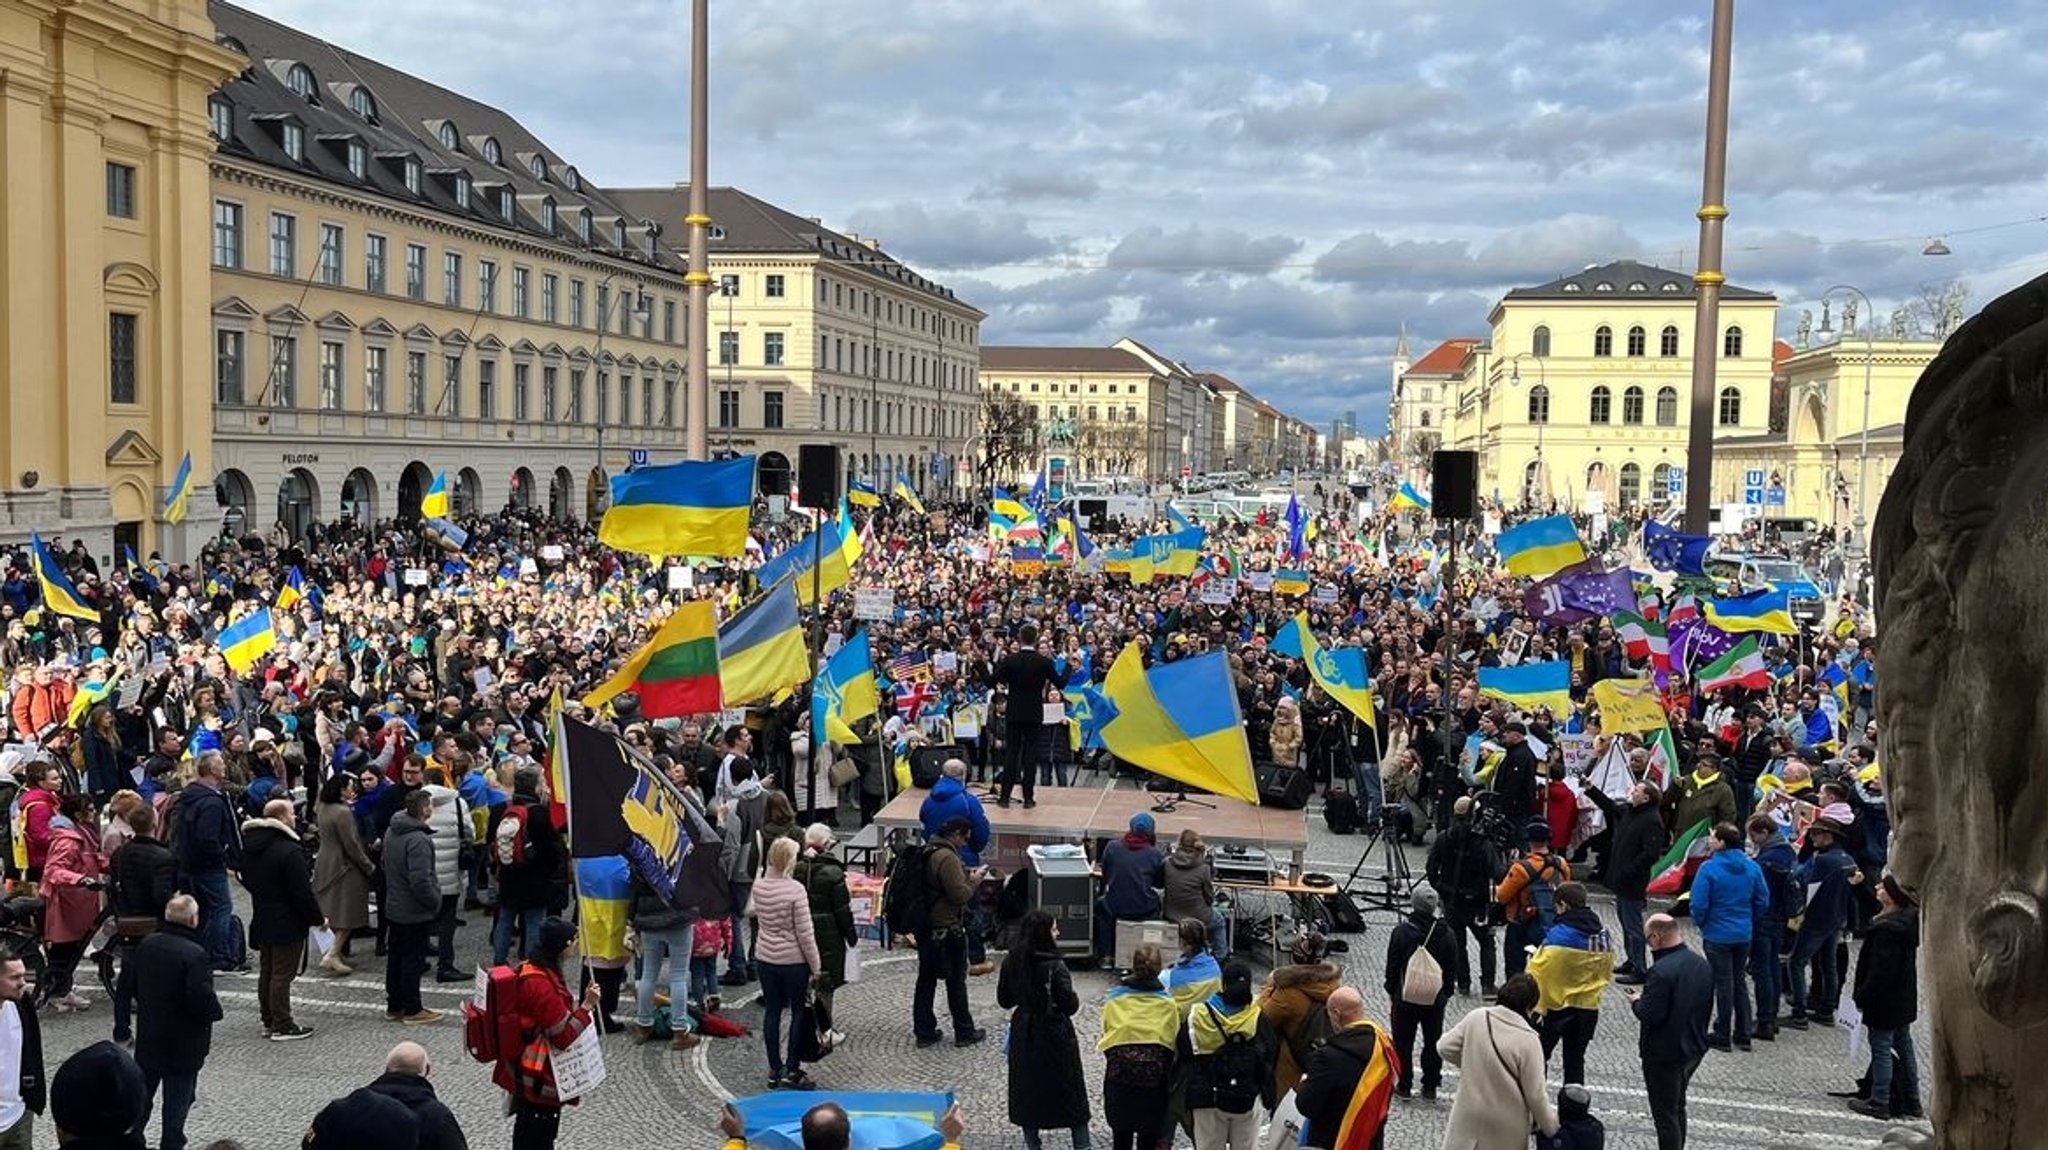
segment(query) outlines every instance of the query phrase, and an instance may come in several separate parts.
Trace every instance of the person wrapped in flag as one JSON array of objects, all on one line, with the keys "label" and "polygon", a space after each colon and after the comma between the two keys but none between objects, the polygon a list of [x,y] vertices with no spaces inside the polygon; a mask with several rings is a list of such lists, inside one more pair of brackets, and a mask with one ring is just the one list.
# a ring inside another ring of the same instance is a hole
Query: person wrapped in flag
[{"label": "person wrapped in flag", "polygon": [[[1304,1121],[1301,1145],[1344,1150],[1383,1150],[1388,1116],[1399,1071],[1398,1057],[1387,1034],[1367,1018],[1364,1001],[1355,988],[1343,987],[1331,993],[1325,1004],[1333,1030],[1328,1041],[1309,1056],[1305,1076],[1296,1090],[1296,1103]],[[1530,983],[1529,1006],[1535,1005],[1534,983]],[[1540,1046],[1538,1042],[1536,1073],[1541,1076]]]}]

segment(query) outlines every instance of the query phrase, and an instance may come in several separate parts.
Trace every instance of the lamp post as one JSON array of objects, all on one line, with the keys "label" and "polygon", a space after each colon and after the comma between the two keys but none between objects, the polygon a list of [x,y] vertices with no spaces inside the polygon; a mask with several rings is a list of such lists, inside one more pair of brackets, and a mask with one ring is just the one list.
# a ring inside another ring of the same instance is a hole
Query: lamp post
[{"label": "lamp post", "polygon": [[1725,201],[1729,92],[1734,0],[1714,0],[1710,39],[1710,59],[1701,206],[1696,214],[1700,222],[1699,260],[1695,276],[1696,306],[1686,462],[1689,475],[1697,478],[1686,484],[1685,531],[1695,534],[1707,534],[1710,520],[1715,394],[1720,294],[1725,277],[1721,267],[1724,225],[1728,212]]},{"label": "lamp post", "polygon": [[881,418],[878,389],[879,371],[882,356],[879,341],[879,324],[882,302],[881,293],[877,290],[870,290],[871,340],[869,355],[870,408],[869,413],[870,437],[870,452],[866,463],[870,481],[874,481],[879,471],[878,434]]},{"label": "lamp post", "polygon": [[[1862,395],[1862,415],[1860,421],[1855,515],[1853,525],[1855,549],[1845,553],[1842,539],[1837,539],[1837,554],[1845,559],[1844,574],[1849,579],[1846,558],[1853,557],[1860,560],[1865,550],[1869,432],[1874,352],[1875,315],[1867,295],[1852,286],[1838,284],[1827,289],[1822,295],[1823,302],[1836,293],[1853,296],[1864,308],[1865,354]],[[1832,323],[1824,306],[1820,333],[1825,337],[1832,335]],[[1846,317],[1842,338],[1851,335]]]},{"label": "lamp post", "polygon": [[711,277],[708,268],[708,241],[712,222],[708,208],[708,58],[709,0],[692,0],[690,83],[689,200],[685,222],[689,229],[686,283],[689,289],[689,350],[686,389],[685,439],[688,458],[708,459],[708,302]]},{"label": "lamp post", "polygon": [[[601,302],[597,310],[597,338],[593,357],[596,365],[596,392],[594,396],[593,413],[596,417],[596,464],[599,474],[606,474],[604,440],[606,423],[602,398],[609,382],[604,371],[603,349],[613,309],[608,293],[610,284],[619,273],[611,272],[598,282],[598,295]],[[644,322],[651,316],[651,304],[644,291],[635,289],[634,318]],[[621,308],[625,307],[626,295],[622,289],[616,301]],[[623,410],[619,415],[622,423],[629,417]],[[601,493],[600,502],[605,498]]]},{"label": "lamp post", "polygon": [[[1549,396],[1547,386],[1547,375],[1543,358],[1529,351],[1522,351],[1510,359],[1511,376],[1509,381],[1515,386],[1520,387],[1519,362],[1526,357],[1537,365],[1539,376],[1538,386],[1542,392],[1543,401],[1540,419],[1530,419],[1536,424],[1537,434],[1535,463],[1536,467],[1535,483],[1547,496],[1547,473],[1543,458],[1543,439],[1545,426],[1548,421]],[[1524,482],[1524,508],[1531,502],[1530,491],[1531,484]],[[1532,409],[1531,415],[1537,414]]]}]

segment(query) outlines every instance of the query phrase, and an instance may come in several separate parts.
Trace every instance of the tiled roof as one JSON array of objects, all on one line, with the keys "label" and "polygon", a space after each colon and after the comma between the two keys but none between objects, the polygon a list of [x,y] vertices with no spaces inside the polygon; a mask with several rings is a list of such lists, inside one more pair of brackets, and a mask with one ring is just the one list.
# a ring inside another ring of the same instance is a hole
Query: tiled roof
[{"label": "tiled roof", "polygon": [[984,373],[1085,371],[1150,373],[1151,367],[1135,353],[1117,348],[1077,347],[1047,347],[1004,345],[984,345],[981,349],[982,369]]},{"label": "tiled roof", "polygon": [[[1645,296],[1667,299],[1672,297],[1691,298],[1693,293],[1692,276],[1632,260],[1621,260],[1588,267],[1581,271],[1532,287],[1511,289],[1504,297],[1511,300],[1534,299],[1640,298]],[[1722,299],[1763,300],[1774,298],[1770,293],[1724,284],[1721,291]]]},{"label": "tiled roof", "polygon": [[1411,365],[1405,375],[1451,375],[1457,371],[1470,351],[1483,340],[1473,338],[1457,338],[1444,341]]}]

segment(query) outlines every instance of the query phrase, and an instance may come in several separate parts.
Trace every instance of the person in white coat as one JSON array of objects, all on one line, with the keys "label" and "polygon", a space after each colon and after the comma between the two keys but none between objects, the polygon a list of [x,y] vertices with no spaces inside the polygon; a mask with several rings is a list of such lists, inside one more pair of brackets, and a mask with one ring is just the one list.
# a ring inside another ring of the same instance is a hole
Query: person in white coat
[{"label": "person in white coat", "polygon": [[1542,1040],[1527,1019],[1539,1000],[1539,987],[1525,972],[1509,978],[1499,989],[1494,1005],[1472,1010],[1439,1040],[1438,1050],[1446,1062],[1460,1067],[1461,1078],[1442,1145],[1443,1150],[1527,1150],[1532,1125],[1548,1136],[1557,1133],[1559,1120],[1546,1091]]},{"label": "person in white coat", "polygon": [[[463,972],[453,960],[458,907],[464,886],[462,861],[474,833],[467,804],[451,786],[445,769],[439,765],[427,768],[425,789],[435,802],[428,824],[434,852],[435,875],[443,896],[436,924],[436,981],[443,983],[469,981],[473,976]],[[460,776],[470,769],[466,752],[450,751],[453,761],[447,765]]]}]

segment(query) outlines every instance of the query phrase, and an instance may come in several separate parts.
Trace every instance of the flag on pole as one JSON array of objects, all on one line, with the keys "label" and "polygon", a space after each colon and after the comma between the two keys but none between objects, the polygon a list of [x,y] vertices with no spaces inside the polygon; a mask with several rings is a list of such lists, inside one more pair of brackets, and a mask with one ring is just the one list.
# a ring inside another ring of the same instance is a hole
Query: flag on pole
[{"label": "flag on pole", "polygon": [[1714,841],[1709,834],[1709,820],[1701,819],[1681,834],[1666,853],[1653,864],[1647,893],[1663,897],[1674,897],[1688,887],[1693,877],[1712,850]]},{"label": "flag on pole", "polygon": [[225,661],[236,674],[245,674],[255,662],[276,645],[277,640],[270,611],[263,609],[251,613],[231,624],[220,632],[217,642]]},{"label": "flag on pole", "polygon": [[1560,514],[1523,522],[1502,532],[1497,538],[1496,547],[1505,568],[1510,574],[1538,577],[1549,575],[1586,559],[1587,552],[1569,515]]},{"label": "flag on pole", "polygon": [[1710,691],[1728,687],[1741,687],[1758,690],[1767,689],[1774,680],[1761,654],[1756,638],[1752,635],[1745,637],[1733,648],[1698,672],[1699,683],[1702,690]]},{"label": "flag on pole", "polygon": [[52,612],[94,622],[99,622],[99,612],[90,605],[72,583],[38,533],[32,532],[30,543],[31,566],[40,588],[43,605]]},{"label": "flag on pole", "polygon": [[900,470],[896,476],[892,491],[893,495],[900,499],[916,513],[920,515],[927,514],[926,508],[904,474]]},{"label": "flag on pole", "polygon": [[1403,482],[1391,504],[1396,509],[1426,510],[1432,505],[1429,497],[1416,490],[1410,482]]},{"label": "flag on pole", "polygon": [[584,705],[595,709],[630,689],[639,694],[642,713],[650,719],[686,716],[719,710],[722,705],[718,639],[712,604],[707,599],[686,602],[670,615],[649,643],[626,660],[616,673],[583,698]]},{"label": "flag on pole", "polygon": [[192,462],[191,455],[188,450],[183,456],[177,470],[174,475],[164,501],[164,521],[175,525],[186,517],[192,486]]},{"label": "flag on pole", "polygon": [[850,481],[847,497],[855,505],[870,508],[879,507],[881,500],[880,494],[871,484],[857,477]]},{"label": "flag on pole", "polygon": [[422,519],[446,519],[450,513],[451,504],[445,470],[436,473],[421,501],[420,514]]}]

